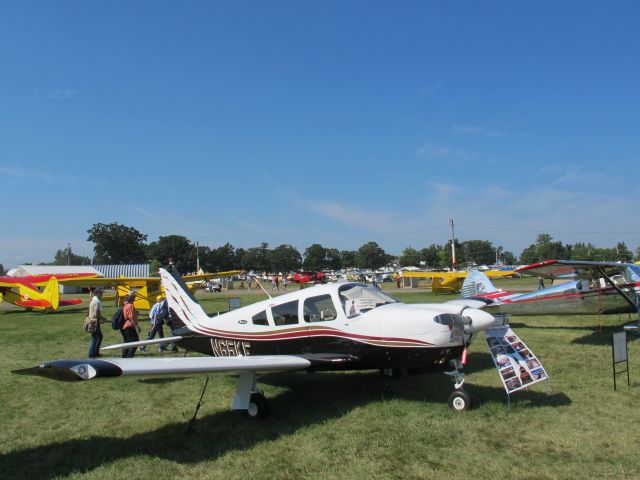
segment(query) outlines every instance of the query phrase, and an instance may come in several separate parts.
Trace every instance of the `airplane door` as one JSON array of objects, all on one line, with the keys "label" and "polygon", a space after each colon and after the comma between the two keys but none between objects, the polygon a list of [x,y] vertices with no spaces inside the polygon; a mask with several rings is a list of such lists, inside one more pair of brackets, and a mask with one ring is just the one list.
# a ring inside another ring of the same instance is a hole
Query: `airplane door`
[{"label": "airplane door", "polygon": [[345,325],[340,325],[339,312],[330,294],[325,294],[312,297],[306,298],[301,306],[303,320],[306,327],[307,334],[305,340],[304,349],[306,353],[349,353],[349,342],[345,341],[344,337],[334,334]]}]

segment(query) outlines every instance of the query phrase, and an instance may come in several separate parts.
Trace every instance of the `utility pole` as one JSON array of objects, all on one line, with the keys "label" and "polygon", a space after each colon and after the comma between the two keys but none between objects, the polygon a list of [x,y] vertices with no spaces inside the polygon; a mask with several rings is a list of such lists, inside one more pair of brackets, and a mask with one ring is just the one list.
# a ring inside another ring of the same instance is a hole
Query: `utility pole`
[{"label": "utility pole", "polygon": [[454,224],[453,219],[449,219],[449,223],[451,228],[451,239],[452,261],[452,269],[455,270],[457,264],[455,250],[455,243]]},{"label": "utility pole", "polygon": [[67,265],[68,267],[71,263],[71,248],[70,243],[68,243],[67,256]]},{"label": "utility pole", "polygon": [[199,253],[199,245],[197,241],[196,244],[196,274],[198,274],[200,270]]}]

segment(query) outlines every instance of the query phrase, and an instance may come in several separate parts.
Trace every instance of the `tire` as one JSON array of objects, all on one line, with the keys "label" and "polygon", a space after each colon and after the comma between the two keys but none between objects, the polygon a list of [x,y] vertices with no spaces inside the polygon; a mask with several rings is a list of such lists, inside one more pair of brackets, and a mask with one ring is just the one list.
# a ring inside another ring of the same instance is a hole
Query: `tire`
[{"label": "tire", "polygon": [[265,418],[268,414],[268,403],[266,399],[263,394],[257,393],[252,393],[250,397],[249,408],[248,406],[247,412],[248,416],[255,419],[261,419]]},{"label": "tire", "polygon": [[456,411],[467,411],[472,408],[472,404],[470,395],[466,391],[462,389],[456,389],[449,395],[448,401],[449,407]]}]

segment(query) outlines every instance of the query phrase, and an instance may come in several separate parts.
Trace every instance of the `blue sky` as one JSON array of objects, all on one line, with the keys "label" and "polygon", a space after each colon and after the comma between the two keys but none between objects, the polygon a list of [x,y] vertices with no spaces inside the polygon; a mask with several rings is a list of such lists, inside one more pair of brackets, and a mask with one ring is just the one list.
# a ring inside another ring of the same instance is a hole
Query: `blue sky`
[{"label": "blue sky", "polygon": [[180,234],[213,248],[228,242],[237,247],[292,244],[302,251],[312,243],[352,251],[368,241],[377,241],[389,254],[448,241],[448,218],[454,219],[459,240],[486,239],[518,255],[543,231],[568,244],[586,240],[605,248],[624,240],[633,251],[640,245],[640,188],[638,184],[640,141],[640,36],[637,26],[640,10],[638,2],[348,1],[220,1],[0,2],[0,190],[4,204],[0,241],[0,261],[7,269],[20,263],[48,261],[69,242],[76,254],[93,255],[86,231],[94,224],[116,222],[135,227],[153,241],[162,235]]}]

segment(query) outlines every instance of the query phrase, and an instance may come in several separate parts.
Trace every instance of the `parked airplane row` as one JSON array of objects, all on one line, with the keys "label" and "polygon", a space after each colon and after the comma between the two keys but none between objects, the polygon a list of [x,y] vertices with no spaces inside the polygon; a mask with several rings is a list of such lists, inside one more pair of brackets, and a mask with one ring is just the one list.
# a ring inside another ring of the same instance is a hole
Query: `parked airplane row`
[{"label": "parked airplane row", "polygon": [[463,287],[466,297],[439,304],[405,304],[372,286],[354,282],[320,284],[263,301],[213,317],[208,317],[181,279],[161,268],[161,280],[172,314],[185,325],[168,338],[115,345],[102,349],[107,350],[171,342],[204,356],[175,358],[113,358],[52,360],[13,373],[39,376],[62,381],[80,381],[131,376],[156,376],[223,373],[239,376],[231,409],[246,410],[251,417],[262,418],[269,412],[267,400],[257,386],[257,380],[265,373],[300,370],[321,371],[374,369],[386,370],[403,369],[446,372],[454,378],[454,389],[449,398],[449,405],[458,411],[471,408],[471,398],[462,387],[465,380],[463,371],[469,345],[482,331],[508,393],[549,377],[539,361],[506,323],[505,315],[612,313],[637,311],[637,301],[640,290],[640,267],[635,265],[595,262],[546,261],[520,269],[521,273],[556,278],[573,275],[577,280],[527,294],[514,294],[497,290],[486,276],[478,273],[469,275]]}]

